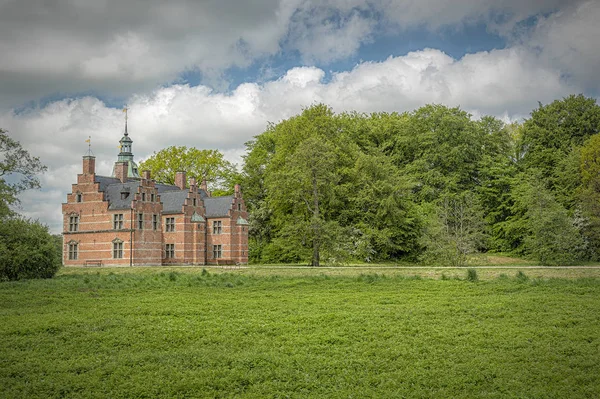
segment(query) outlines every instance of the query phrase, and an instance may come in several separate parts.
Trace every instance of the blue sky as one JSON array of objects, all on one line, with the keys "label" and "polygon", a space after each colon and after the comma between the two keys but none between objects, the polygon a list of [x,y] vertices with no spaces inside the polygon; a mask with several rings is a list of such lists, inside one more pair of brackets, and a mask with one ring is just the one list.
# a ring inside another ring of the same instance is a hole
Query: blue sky
[{"label": "blue sky", "polygon": [[123,104],[129,104],[133,151],[138,161],[171,144],[220,149],[231,160],[239,163],[245,150],[244,143],[263,131],[268,123],[288,118],[314,102],[324,102],[337,111],[379,112],[410,111],[430,102],[462,107],[476,117],[492,114],[507,122],[522,121],[539,102],[547,103],[575,92],[598,98],[600,86],[596,71],[600,70],[600,2],[593,0],[453,0],[321,0],[189,1],[130,0],[84,1],[0,0],[0,125],[50,168],[41,178],[43,190],[23,193],[21,213],[49,224],[53,232],[60,232],[62,217],[60,207],[81,169],[81,157],[87,149],[85,139],[91,135],[100,174],[109,174],[116,157],[116,145],[123,132]]}]

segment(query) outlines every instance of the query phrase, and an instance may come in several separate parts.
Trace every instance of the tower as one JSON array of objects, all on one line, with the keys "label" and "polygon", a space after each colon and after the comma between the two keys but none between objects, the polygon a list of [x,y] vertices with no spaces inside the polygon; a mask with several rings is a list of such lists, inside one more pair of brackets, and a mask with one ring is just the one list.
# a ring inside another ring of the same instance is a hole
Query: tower
[{"label": "tower", "polygon": [[[128,109],[127,107],[122,111],[125,112],[125,129],[124,136],[120,139],[119,143],[119,147],[120,151],[118,155],[117,163],[122,162],[128,162],[127,173],[127,177],[137,178],[141,178],[138,171],[138,167],[133,159],[132,146],[133,140],[129,137],[128,132],[127,120],[128,118]],[[116,170],[116,162],[113,168],[112,177],[117,177]]]}]

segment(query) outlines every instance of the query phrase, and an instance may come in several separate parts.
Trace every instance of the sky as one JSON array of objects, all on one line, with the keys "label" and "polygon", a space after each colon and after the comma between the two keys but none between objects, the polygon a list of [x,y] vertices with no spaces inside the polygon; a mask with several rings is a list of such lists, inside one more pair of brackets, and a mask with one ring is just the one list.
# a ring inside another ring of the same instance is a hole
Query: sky
[{"label": "sky", "polygon": [[600,0],[239,0],[0,0],[0,126],[49,168],[40,178],[42,189],[22,192],[19,213],[47,224],[53,234],[62,232],[61,206],[82,168],[81,161],[88,149],[87,139],[90,135],[99,175],[110,175],[124,129],[123,106],[130,107],[128,127],[137,163],[163,148],[174,145],[221,150],[230,161],[241,164],[246,142],[264,131],[267,125],[293,116],[312,104],[325,102],[336,112],[408,112],[431,102],[463,108],[475,117],[492,114],[507,122],[524,120],[534,108],[575,93],[600,99]]}]

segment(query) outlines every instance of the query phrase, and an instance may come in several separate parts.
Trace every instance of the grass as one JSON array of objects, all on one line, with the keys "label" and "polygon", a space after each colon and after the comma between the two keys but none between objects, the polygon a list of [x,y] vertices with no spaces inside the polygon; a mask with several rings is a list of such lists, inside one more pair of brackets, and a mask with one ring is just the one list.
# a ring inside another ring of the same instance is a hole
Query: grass
[{"label": "grass", "polygon": [[0,283],[0,398],[182,397],[301,398],[307,397],[358,398],[380,397],[435,398],[600,398],[598,321],[600,312],[600,278],[537,278],[537,268],[524,271],[506,270],[494,277],[477,269],[478,281],[468,281],[468,271],[442,270],[436,279],[409,271],[386,270],[332,274],[313,269],[311,274],[297,274],[296,269],[243,269],[232,271],[192,268],[66,269],[56,279]]}]

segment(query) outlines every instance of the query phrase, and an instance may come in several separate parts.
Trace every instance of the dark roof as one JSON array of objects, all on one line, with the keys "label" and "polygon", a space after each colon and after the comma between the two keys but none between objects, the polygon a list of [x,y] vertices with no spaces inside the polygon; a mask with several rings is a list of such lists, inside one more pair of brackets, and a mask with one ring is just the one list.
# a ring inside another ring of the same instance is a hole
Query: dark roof
[{"label": "dark roof", "polygon": [[129,181],[125,183],[110,184],[106,186],[105,195],[106,200],[109,202],[109,210],[122,209],[127,209],[131,208],[131,203],[140,184],[140,181]]},{"label": "dark roof", "polygon": [[219,217],[228,216],[228,212],[231,208],[234,195],[218,197],[208,197],[203,199],[206,211],[206,217]]},{"label": "dark roof", "polygon": [[[131,203],[140,184],[140,180],[136,179],[130,179],[125,183],[121,183],[119,179],[114,177],[101,176],[95,175],[95,181],[100,184],[99,191],[105,192],[105,198],[109,203],[109,210],[130,209]],[[178,186],[156,183],[156,187],[163,205],[163,214],[168,214],[181,213],[185,200],[188,195],[188,189],[182,190]],[[217,217],[228,216],[228,212],[231,207],[233,196],[217,197],[208,197],[207,193],[203,190],[199,189],[199,193],[205,204],[206,212],[206,217]]]},{"label": "dark roof", "polygon": [[95,178],[95,182],[100,184],[99,185],[99,191],[103,191],[104,192],[106,191],[106,187],[111,184],[115,184],[120,183],[119,179],[114,177],[100,176],[96,175]]},{"label": "dark roof", "polygon": [[163,206],[162,214],[176,213],[182,213],[182,207],[188,195],[188,190],[179,190],[177,191],[167,191],[160,194],[160,198]]},{"label": "dark roof", "polygon": [[158,183],[156,183],[155,186],[159,194],[170,191],[181,191],[179,187],[174,185],[170,185]]}]

